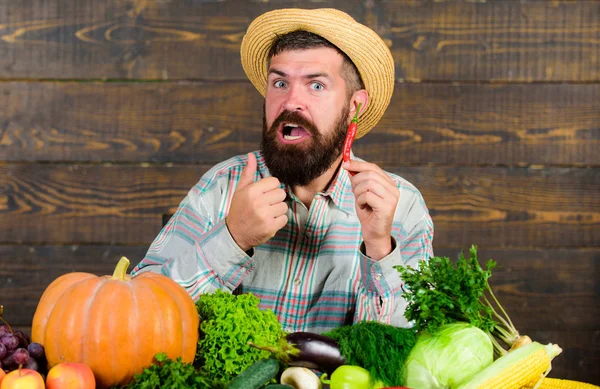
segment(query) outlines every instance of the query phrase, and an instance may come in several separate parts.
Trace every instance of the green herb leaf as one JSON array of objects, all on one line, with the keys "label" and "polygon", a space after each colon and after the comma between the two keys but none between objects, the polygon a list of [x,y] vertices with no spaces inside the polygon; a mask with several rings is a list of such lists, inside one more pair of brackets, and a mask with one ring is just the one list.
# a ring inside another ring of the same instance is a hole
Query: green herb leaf
[{"label": "green herb leaf", "polygon": [[403,377],[405,362],[417,339],[416,332],[413,328],[402,328],[371,321],[365,321],[346,326],[340,327],[323,334],[336,340],[341,352],[348,364],[360,366],[366,369],[376,381],[380,380],[387,386],[398,386],[404,384]]},{"label": "green herb leaf", "polygon": [[176,389],[184,389],[188,388],[207,389],[217,388],[217,386],[209,379],[196,370],[192,364],[183,362],[180,357],[174,360],[167,357],[165,353],[158,353],[155,357],[155,362],[151,365],[143,370],[141,374],[136,375],[131,383],[124,387],[126,389],[159,389],[163,388]]},{"label": "green herb leaf", "polygon": [[[488,282],[496,265],[495,261],[489,260],[484,268],[481,267],[477,258],[477,246],[471,246],[469,259],[465,258],[462,252],[455,264],[447,257],[434,257],[419,263],[418,269],[402,266],[394,266],[399,272],[403,282],[404,298],[409,302],[404,314],[408,320],[414,321],[416,329],[420,331],[426,330],[432,333],[442,325],[459,321],[468,322],[509,345],[513,343],[519,336],[515,328],[495,297]],[[505,317],[501,316],[493,307],[486,295],[489,295],[500,311]],[[503,353],[504,349],[495,341],[494,345],[497,352]]]},{"label": "green herb leaf", "polygon": [[259,298],[250,293],[235,295],[217,289],[213,294],[202,294],[196,304],[201,320],[199,338],[196,357],[194,364],[208,377],[215,382],[226,384],[247,368],[260,359],[264,359],[270,357],[270,352],[250,346],[249,342],[256,344],[275,344],[285,335],[275,314],[270,310],[259,310]]}]

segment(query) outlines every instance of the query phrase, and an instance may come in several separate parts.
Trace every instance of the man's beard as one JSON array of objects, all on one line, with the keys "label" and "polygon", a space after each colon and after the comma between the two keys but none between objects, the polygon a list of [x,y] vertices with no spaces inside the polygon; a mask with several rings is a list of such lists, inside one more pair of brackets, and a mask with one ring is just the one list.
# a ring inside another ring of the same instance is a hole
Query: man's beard
[{"label": "man's beard", "polygon": [[[284,111],[275,119],[271,126],[267,130],[266,118],[263,114],[263,137],[261,145],[261,150],[271,175],[279,179],[282,183],[292,186],[305,186],[326,172],[340,155],[344,144],[348,124],[347,120],[350,107],[348,103],[343,109],[331,133],[324,135],[320,132],[313,123],[296,112]],[[282,122],[293,123],[302,127],[311,134],[310,138],[299,144],[282,144],[278,138],[278,128]]]}]

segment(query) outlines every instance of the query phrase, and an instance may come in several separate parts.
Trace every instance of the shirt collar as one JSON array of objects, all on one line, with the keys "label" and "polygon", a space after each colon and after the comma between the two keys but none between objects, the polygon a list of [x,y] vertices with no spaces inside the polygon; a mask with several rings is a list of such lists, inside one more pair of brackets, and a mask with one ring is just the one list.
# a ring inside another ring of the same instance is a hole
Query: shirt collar
[{"label": "shirt collar", "polygon": [[[338,208],[348,214],[352,214],[355,213],[355,203],[349,172],[340,166],[327,190],[318,194],[328,196]],[[271,175],[265,163],[262,152],[258,151],[255,154],[257,158],[257,167],[261,178],[269,177]],[[290,186],[282,183],[280,187],[285,190],[288,196],[293,199],[299,201],[293,193]],[[351,150],[351,159],[355,159],[353,152]]]},{"label": "shirt collar", "polygon": [[355,204],[349,172],[340,166],[336,174],[328,189],[323,194],[330,197],[332,201],[339,209],[348,214],[352,214],[355,213],[354,203]]}]

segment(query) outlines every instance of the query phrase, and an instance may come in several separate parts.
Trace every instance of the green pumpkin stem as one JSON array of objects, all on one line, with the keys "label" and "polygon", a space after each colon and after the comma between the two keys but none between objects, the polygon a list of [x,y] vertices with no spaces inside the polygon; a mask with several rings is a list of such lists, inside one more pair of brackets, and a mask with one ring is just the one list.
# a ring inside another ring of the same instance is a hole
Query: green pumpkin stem
[{"label": "green pumpkin stem", "polygon": [[119,261],[113,273],[112,278],[113,279],[120,280],[122,281],[128,279],[127,275],[127,271],[130,264],[130,261],[124,255]]}]

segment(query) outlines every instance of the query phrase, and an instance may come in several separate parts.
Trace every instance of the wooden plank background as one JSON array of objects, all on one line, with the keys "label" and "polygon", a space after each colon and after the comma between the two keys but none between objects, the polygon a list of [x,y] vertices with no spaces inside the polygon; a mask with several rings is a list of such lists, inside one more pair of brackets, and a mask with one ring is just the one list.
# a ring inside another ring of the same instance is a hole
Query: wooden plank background
[{"label": "wooden plank background", "polygon": [[390,45],[396,64],[396,87],[390,108],[375,130],[355,143],[354,153],[410,180],[422,191],[435,223],[434,251],[453,258],[476,243],[482,259],[493,258],[499,263],[491,284],[518,328],[542,343],[558,343],[565,351],[555,359],[550,376],[600,383],[600,1],[356,1],[242,1],[196,2],[139,0],[20,1],[0,0],[0,239],[0,304],[5,306],[5,318],[17,327],[28,329],[38,301],[46,286],[57,277],[70,271],[88,271],[99,275],[110,273],[121,254],[138,263],[163,224],[204,171],[221,160],[256,149],[260,141],[262,99],[245,78],[239,59],[239,44],[251,19],[266,11],[284,7],[336,7],[376,30]]}]

